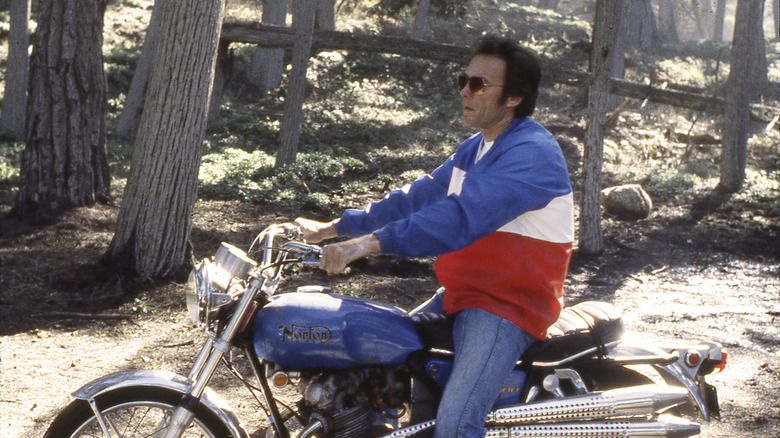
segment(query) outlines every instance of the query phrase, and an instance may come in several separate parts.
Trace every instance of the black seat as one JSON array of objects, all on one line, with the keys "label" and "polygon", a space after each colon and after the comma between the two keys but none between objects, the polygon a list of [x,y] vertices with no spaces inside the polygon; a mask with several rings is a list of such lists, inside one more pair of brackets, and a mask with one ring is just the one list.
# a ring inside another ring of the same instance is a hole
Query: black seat
[{"label": "black seat", "polygon": [[596,301],[586,301],[563,309],[557,321],[548,330],[548,339],[535,344],[523,355],[523,361],[552,362],[561,360],[581,352],[595,347],[598,354],[604,354],[606,344],[620,339],[624,332],[624,327],[621,317],[621,311],[611,303]]},{"label": "black seat", "polygon": [[[548,330],[548,339],[534,344],[523,356],[523,360],[548,362],[557,361],[593,347],[601,347],[620,338],[624,330],[620,310],[609,302],[587,301],[563,309],[558,319]],[[416,326],[426,348],[453,351],[452,331],[453,317],[441,314],[423,312],[415,314],[411,317]]]}]

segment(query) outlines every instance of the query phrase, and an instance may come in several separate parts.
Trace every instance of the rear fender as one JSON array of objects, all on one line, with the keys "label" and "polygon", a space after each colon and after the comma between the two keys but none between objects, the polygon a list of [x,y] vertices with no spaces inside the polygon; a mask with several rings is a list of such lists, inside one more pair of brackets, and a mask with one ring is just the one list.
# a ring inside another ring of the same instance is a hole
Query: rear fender
[{"label": "rear fender", "polygon": [[[168,371],[158,370],[130,370],[111,374],[92,381],[81,387],[72,394],[75,398],[91,402],[101,395],[116,390],[132,387],[155,387],[168,389],[185,395],[191,387],[190,382],[186,377]],[[214,414],[236,438],[248,438],[248,434],[241,425],[240,421],[232,409],[225,400],[212,390],[207,388],[200,400],[200,404]]]},{"label": "rear fender", "polygon": [[713,413],[700,386],[700,382],[697,378],[697,372],[701,364],[693,367],[686,365],[684,353],[689,349],[702,347],[704,344],[698,346],[674,347],[661,347],[645,343],[622,342],[609,350],[610,356],[621,357],[644,356],[649,357],[678,352],[678,359],[670,363],[650,363],[667,384],[685,387],[704,419],[710,421]]}]

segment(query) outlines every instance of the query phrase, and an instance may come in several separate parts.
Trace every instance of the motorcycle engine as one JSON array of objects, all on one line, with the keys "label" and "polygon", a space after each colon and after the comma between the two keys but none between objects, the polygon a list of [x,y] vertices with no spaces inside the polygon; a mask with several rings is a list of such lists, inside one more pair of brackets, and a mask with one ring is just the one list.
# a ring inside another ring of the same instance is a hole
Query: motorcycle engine
[{"label": "motorcycle engine", "polygon": [[409,382],[397,370],[385,369],[373,369],[371,370],[357,370],[334,373],[321,373],[302,379],[298,387],[299,392],[303,395],[303,402],[311,414],[312,419],[316,419],[325,425],[325,436],[337,438],[364,438],[369,436],[372,429],[383,424],[384,419],[379,412],[389,409],[402,409],[405,397],[409,392],[405,382]]}]

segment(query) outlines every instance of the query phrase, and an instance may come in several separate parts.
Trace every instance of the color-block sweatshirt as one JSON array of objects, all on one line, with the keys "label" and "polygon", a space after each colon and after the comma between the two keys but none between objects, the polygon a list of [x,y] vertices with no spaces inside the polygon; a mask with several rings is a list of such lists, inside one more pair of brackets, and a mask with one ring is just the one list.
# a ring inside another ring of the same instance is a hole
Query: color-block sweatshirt
[{"label": "color-block sweatshirt", "polygon": [[554,137],[538,123],[529,118],[517,119],[497,137],[491,148],[477,161],[478,149],[482,143],[482,134],[477,134],[464,141],[449,159],[437,169],[361,210],[347,210],[335,225],[340,236],[355,237],[373,233],[380,239],[383,253],[401,256],[439,256],[433,269],[445,289],[444,310],[451,314],[467,308],[479,308],[507,319],[538,339],[545,339],[548,327],[554,323],[560,313],[565,280],[574,236],[572,191],[564,157]]}]

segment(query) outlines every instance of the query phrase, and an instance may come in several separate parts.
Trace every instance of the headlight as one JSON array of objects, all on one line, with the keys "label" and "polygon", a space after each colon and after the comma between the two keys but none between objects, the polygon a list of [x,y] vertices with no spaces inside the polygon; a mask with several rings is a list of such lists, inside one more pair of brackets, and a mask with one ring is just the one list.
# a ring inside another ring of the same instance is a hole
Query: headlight
[{"label": "headlight", "polygon": [[192,321],[197,325],[209,325],[214,319],[217,309],[233,301],[233,294],[226,293],[232,276],[228,272],[212,263],[207,258],[194,269],[190,276],[187,287],[186,296],[187,307]]}]

